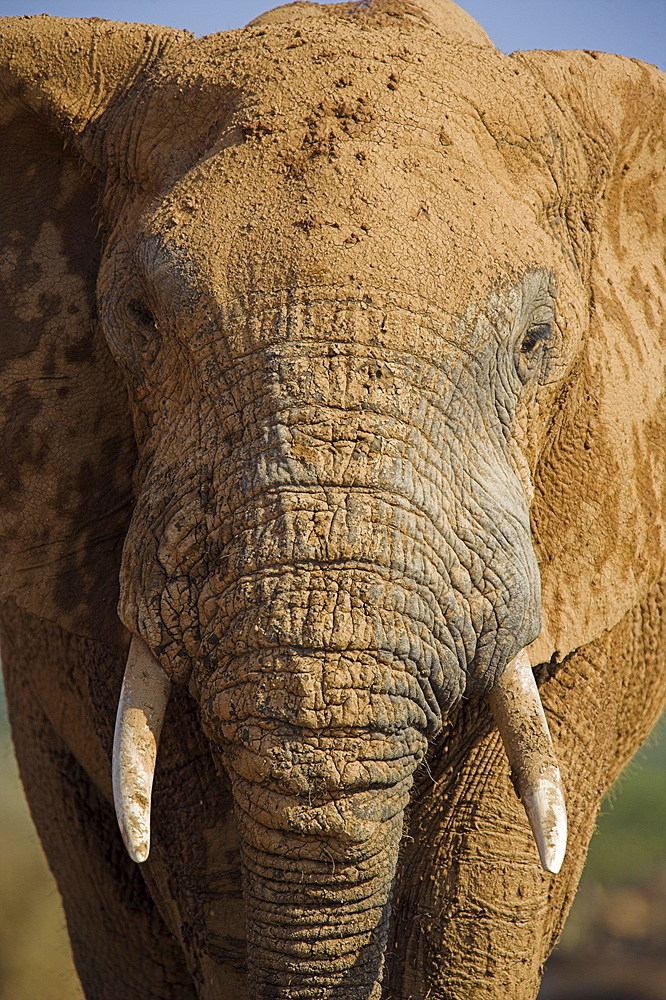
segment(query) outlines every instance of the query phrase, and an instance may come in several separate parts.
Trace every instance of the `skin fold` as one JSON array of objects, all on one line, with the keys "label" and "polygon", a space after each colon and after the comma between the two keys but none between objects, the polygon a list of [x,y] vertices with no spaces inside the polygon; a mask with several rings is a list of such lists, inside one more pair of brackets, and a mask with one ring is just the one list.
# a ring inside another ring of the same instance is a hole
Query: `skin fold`
[{"label": "skin fold", "polygon": [[[631,59],[588,52],[500,54],[473,20],[452,2],[373,1],[321,6],[300,2],[270,11],[243,29],[200,39],[168,28],[44,17],[0,19],[0,438],[0,612],[3,662],[14,741],[31,812],[63,898],[77,970],[89,998],[360,1000],[532,998],[576,890],[601,797],[656,722],[666,700],[664,636],[666,443],[665,84],[663,73]],[[524,647],[532,663],[563,776],[570,844],[560,875],[544,872],[485,697]],[[126,855],[114,815],[111,766],[115,714],[132,636],[141,639],[172,684],[153,781],[150,855],[138,866]]]}]

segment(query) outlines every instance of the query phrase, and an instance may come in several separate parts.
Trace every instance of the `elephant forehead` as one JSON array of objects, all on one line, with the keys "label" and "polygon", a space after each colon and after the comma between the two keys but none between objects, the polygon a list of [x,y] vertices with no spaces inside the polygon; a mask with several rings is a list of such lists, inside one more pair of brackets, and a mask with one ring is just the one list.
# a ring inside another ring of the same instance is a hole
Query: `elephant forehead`
[{"label": "elephant forehead", "polygon": [[266,288],[356,280],[361,284],[411,286],[425,298],[457,313],[473,299],[482,302],[491,286],[518,278],[528,266],[567,266],[567,225],[558,226],[552,206],[562,203],[564,181],[554,164],[563,158],[533,79],[490,45],[469,44],[414,18],[362,16],[334,5],[322,12],[296,11],[299,16],[194,43],[175,75],[163,77],[146,111],[141,156],[171,189],[149,223],[214,274],[217,287],[232,298],[259,282]]},{"label": "elephant forehead", "polygon": [[359,160],[352,147],[332,162],[321,161],[308,165],[307,176],[294,183],[287,166],[292,147],[285,141],[270,162],[261,161],[244,144],[207,159],[176,186],[147,223],[145,234],[167,252],[160,254],[161,279],[166,278],[169,258],[207,281],[218,301],[231,301],[263,289],[267,294],[287,288],[321,286],[406,291],[456,317],[473,304],[483,309],[491,291],[515,284],[530,267],[560,271],[566,266],[560,245],[537,224],[531,205],[513,196],[497,177],[483,170],[483,160],[460,161],[445,169],[427,148],[417,154],[408,145],[380,147]]},{"label": "elephant forehead", "polygon": [[451,0],[397,0],[363,0],[348,2],[326,7],[319,7],[301,2],[290,3],[261,14],[250,23],[249,27],[302,22],[306,18],[310,20],[333,16],[343,17],[361,24],[376,21],[383,26],[391,23],[389,19],[398,15],[407,20],[408,24],[426,25],[439,30],[448,38],[473,42],[478,45],[492,45],[485,33],[474,19]]}]

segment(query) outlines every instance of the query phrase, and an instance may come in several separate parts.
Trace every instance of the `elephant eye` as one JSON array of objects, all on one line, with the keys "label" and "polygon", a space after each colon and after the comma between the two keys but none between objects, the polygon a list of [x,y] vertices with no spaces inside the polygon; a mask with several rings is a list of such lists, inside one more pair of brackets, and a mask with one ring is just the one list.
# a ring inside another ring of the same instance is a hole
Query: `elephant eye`
[{"label": "elephant eye", "polygon": [[144,304],[138,300],[132,300],[129,304],[128,308],[134,320],[142,326],[156,328],[155,318],[148,308]]},{"label": "elephant eye", "polygon": [[550,360],[550,349],[554,340],[554,332],[551,324],[547,322],[531,324],[524,333],[521,340],[517,344],[514,357],[517,372],[520,379],[524,384],[537,377],[540,381],[547,377]]},{"label": "elephant eye", "polygon": [[536,324],[528,328],[519,349],[524,354],[528,354],[533,351],[544,342],[548,342],[552,336],[552,329],[550,324],[542,323],[544,324]]}]

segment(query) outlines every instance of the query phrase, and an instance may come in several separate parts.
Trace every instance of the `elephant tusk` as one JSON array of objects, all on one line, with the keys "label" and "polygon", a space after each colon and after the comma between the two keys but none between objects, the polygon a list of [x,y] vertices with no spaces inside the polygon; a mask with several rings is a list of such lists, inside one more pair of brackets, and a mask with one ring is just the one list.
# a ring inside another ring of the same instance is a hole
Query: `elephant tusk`
[{"label": "elephant tusk", "polygon": [[503,675],[488,694],[488,701],[501,736],[511,769],[512,779],[526,812],[537,846],[542,866],[547,871],[554,874],[559,872],[565,855],[567,839],[567,817],[560,773],[543,708],[527,653],[524,649],[508,665]]},{"label": "elephant tusk", "polygon": [[115,809],[122,837],[130,857],[136,862],[144,862],[149,855],[151,796],[158,744],[172,683],[142,638],[134,636],[130,646],[117,712],[113,747],[112,780]]}]

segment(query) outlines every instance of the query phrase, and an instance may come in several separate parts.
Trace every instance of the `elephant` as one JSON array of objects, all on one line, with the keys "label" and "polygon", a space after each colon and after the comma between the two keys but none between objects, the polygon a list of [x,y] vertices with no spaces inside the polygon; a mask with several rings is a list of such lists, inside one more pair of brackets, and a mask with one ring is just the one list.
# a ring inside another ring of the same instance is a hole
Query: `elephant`
[{"label": "elephant", "polygon": [[270,11],[242,29],[198,38],[171,28],[41,15],[0,21],[2,276],[0,553],[1,646],[13,740],[31,813],[62,897],[77,971],[90,1000],[378,1000],[532,998],[575,893],[602,796],[652,728],[666,701],[666,454],[665,77],[653,66],[596,51],[500,53],[475,21],[450,0],[366,0],[329,5],[298,2]]}]

